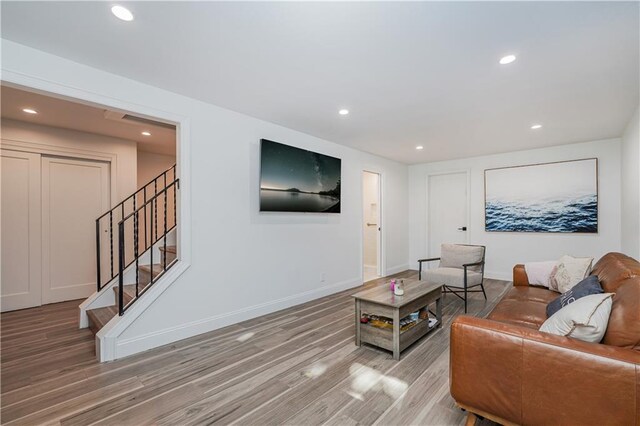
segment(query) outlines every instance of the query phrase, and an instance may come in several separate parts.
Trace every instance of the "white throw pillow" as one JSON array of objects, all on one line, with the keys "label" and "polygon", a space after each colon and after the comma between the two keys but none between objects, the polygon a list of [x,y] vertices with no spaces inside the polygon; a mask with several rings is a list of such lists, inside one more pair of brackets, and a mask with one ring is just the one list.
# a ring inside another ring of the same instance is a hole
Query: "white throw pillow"
[{"label": "white throw pillow", "polygon": [[597,343],[601,341],[606,331],[612,306],[612,297],[615,293],[605,293],[601,294],[595,294],[583,297],[569,304],[562,308],[544,322],[540,328],[542,332],[575,338],[584,341]]},{"label": "white throw pillow", "polygon": [[528,262],[524,264],[526,274],[530,285],[539,285],[550,288],[551,280],[557,271],[557,261],[544,261],[540,262]]},{"label": "white throw pillow", "polygon": [[588,276],[591,270],[593,258],[576,258],[566,255],[560,258],[553,282],[551,283],[550,287],[556,289],[561,293],[565,293],[578,283]]}]

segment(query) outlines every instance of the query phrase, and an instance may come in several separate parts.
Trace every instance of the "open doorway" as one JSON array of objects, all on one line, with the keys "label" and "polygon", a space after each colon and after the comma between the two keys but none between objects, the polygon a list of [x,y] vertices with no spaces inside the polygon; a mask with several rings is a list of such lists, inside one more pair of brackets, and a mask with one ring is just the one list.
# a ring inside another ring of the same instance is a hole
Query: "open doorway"
[{"label": "open doorway", "polygon": [[[101,281],[110,278],[106,271],[117,270],[118,222],[154,195],[153,187],[117,210],[110,223],[96,223],[96,219],[176,164],[176,126],[95,105],[91,105],[24,88],[8,86],[3,83],[0,87],[1,107],[2,148],[0,152],[2,230],[2,246],[13,248],[2,252],[2,288],[0,292],[0,308],[2,312],[39,306],[45,304],[86,298],[96,292]],[[152,223],[140,214],[139,241],[146,237],[144,225],[162,223],[166,212],[170,228],[175,224],[175,202],[177,194],[173,186],[167,192],[166,209],[161,198]],[[162,191],[164,181],[160,179],[155,182],[156,191]],[[167,177],[175,180],[175,167]],[[134,253],[132,244],[128,248],[127,254]]]},{"label": "open doorway", "polygon": [[363,281],[366,282],[381,277],[381,179],[380,174],[373,172],[363,171],[363,276]]}]

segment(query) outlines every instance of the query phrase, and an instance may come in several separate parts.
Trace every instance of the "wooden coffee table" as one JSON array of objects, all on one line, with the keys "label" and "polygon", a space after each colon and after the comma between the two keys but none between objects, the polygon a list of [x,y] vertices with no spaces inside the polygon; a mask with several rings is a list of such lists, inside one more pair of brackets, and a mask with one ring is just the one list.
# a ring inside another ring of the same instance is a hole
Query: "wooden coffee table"
[{"label": "wooden coffee table", "polygon": [[[388,284],[354,294],[355,306],[356,345],[360,346],[364,342],[393,352],[393,358],[399,361],[401,352],[419,339],[435,329],[441,327],[442,321],[442,286],[412,279],[404,279],[404,296],[397,296],[392,293]],[[433,302],[436,306],[436,323],[430,328],[428,319],[418,320],[417,324],[404,331],[400,331],[400,320],[411,313],[427,308]],[[393,329],[381,328],[360,321],[363,313],[391,318],[393,322]]]}]

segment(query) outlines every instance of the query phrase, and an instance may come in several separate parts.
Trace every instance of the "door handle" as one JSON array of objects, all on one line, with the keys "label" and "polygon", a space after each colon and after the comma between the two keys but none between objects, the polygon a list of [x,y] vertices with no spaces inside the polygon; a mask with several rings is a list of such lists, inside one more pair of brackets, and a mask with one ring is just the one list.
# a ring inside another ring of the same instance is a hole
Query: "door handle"
[{"label": "door handle", "polygon": [[462,226],[464,227],[457,228],[458,230],[463,231],[467,231],[467,227],[466,226]]}]

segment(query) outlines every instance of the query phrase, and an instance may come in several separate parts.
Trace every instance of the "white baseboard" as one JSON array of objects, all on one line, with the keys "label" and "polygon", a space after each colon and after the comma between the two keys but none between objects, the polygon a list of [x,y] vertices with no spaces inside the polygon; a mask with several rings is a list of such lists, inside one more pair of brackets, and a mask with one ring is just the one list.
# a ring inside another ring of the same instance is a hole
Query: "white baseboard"
[{"label": "white baseboard", "polygon": [[359,277],[350,280],[344,281],[287,297],[234,311],[210,317],[130,338],[118,339],[115,344],[115,358],[121,358],[153,348],[191,337],[274,312],[362,285],[362,281]]},{"label": "white baseboard", "polygon": [[512,281],[513,277],[511,272],[505,273],[506,272],[485,271],[485,275],[484,273],[485,278],[508,281]]},{"label": "white baseboard", "polygon": [[391,267],[386,268],[386,272],[385,274],[386,276],[405,271],[406,270],[410,269],[408,263],[404,264]]}]

